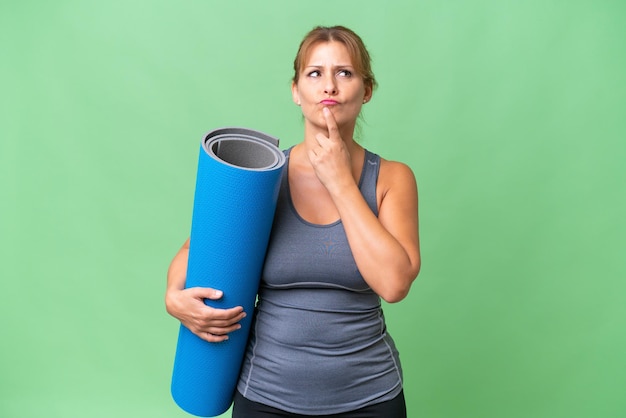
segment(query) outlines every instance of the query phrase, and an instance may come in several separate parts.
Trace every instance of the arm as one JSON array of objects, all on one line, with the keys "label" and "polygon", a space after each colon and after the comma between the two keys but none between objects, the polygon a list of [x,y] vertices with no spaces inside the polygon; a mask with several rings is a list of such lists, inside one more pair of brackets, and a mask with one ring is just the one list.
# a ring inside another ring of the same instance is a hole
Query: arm
[{"label": "arm", "polygon": [[373,214],[361,194],[356,183],[334,189],[331,195],[338,210],[359,270],[370,287],[388,302],[396,302],[402,300],[408,293],[411,285],[418,274],[421,266],[418,226],[418,207],[417,188],[414,176],[410,169],[404,164],[381,160],[381,169],[377,186],[380,204],[378,218]]},{"label": "arm", "polygon": [[167,275],[167,286],[165,298],[166,309],[168,313],[178,319],[186,327],[199,337],[210,342],[219,342],[228,339],[228,333],[235,331],[241,327],[238,322],[246,316],[241,306],[228,309],[217,309],[209,307],[204,303],[204,299],[212,299],[216,300],[222,298],[222,292],[215,289],[198,287],[185,289],[186,274],[189,251],[189,240],[188,238],[173,259],[169,267]]},{"label": "arm", "polygon": [[309,157],[318,177],[329,193],[338,211],[357,265],[364,279],[373,290],[388,302],[397,302],[406,297],[412,283],[418,274],[421,266],[418,226],[418,208],[417,187],[413,173],[408,166],[400,163],[381,160],[381,164],[377,188],[379,207],[379,217],[374,215],[365,201],[352,174],[349,154],[331,112],[324,112],[328,128],[329,136],[317,135],[318,146],[309,153]]}]

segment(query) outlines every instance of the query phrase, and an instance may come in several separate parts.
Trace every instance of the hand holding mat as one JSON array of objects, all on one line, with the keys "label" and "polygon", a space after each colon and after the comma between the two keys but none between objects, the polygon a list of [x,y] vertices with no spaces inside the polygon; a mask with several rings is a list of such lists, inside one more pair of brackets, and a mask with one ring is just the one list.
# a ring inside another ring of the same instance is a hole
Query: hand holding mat
[{"label": "hand holding mat", "polygon": [[223,297],[218,301],[206,300],[206,304],[215,308],[243,307],[248,316],[241,321],[241,329],[229,334],[229,340],[218,343],[210,343],[203,340],[181,325],[174,364],[171,391],[175,402],[185,411],[194,415],[208,417],[223,414],[231,405],[245,351],[252,315],[276,205],[282,169],[285,163],[285,156],[278,148],[278,139],[257,131],[244,128],[221,128],[208,133],[201,143],[194,200],[186,283],[186,287],[210,287],[223,291]]}]

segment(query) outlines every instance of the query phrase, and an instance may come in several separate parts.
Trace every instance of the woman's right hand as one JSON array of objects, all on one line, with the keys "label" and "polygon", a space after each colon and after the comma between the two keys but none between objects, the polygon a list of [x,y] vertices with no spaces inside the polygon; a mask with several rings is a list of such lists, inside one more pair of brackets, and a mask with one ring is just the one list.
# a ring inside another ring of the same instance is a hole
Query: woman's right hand
[{"label": "woman's right hand", "polygon": [[210,307],[205,304],[205,299],[218,300],[223,296],[222,291],[210,288],[197,287],[185,288],[187,266],[190,240],[188,238],[173,259],[169,267],[167,277],[167,288],[165,298],[166,310],[192,332],[200,338],[209,342],[220,342],[228,339],[228,334],[241,328],[239,323],[246,315],[241,306],[225,309],[218,309]]},{"label": "woman's right hand", "polygon": [[228,334],[241,328],[240,322],[246,315],[241,306],[225,309],[216,309],[205,304],[205,299],[218,300],[224,295],[221,291],[209,288],[195,287],[186,289],[168,289],[165,300],[167,312],[179,320],[183,325],[200,338],[209,342],[220,342],[228,339]]}]

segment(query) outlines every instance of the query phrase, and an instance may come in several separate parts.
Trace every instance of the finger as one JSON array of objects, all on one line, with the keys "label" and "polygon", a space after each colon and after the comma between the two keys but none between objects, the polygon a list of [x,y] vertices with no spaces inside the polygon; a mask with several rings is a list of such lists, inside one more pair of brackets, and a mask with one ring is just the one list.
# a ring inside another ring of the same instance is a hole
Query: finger
[{"label": "finger", "polygon": [[238,330],[242,328],[241,324],[234,324],[234,325],[227,327],[221,327],[213,326],[203,329],[203,331],[204,331],[217,336],[221,336],[229,334]]},{"label": "finger", "polygon": [[308,158],[312,165],[315,167],[318,162],[318,158],[316,153],[312,150],[308,150],[307,153]]},{"label": "finger", "polygon": [[326,106],[323,110],[324,117],[326,121],[329,135],[329,139],[337,141],[341,141],[341,139],[336,121],[331,111]]},{"label": "finger", "polygon": [[201,330],[206,331],[211,328],[229,328],[235,326],[246,317],[246,313],[237,309],[227,310],[221,310],[208,308],[197,315],[193,320],[194,326]]},{"label": "finger", "polygon": [[188,328],[198,335],[202,333],[210,333],[214,335],[224,335],[235,331],[241,328],[240,322],[246,315],[242,315],[231,320],[199,319],[192,320],[185,324]]},{"label": "finger", "polygon": [[201,299],[205,299],[217,300],[223,297],[223,293],[221,290],[205,287],[195,287],[187,289],[195,298]]},{"label": "finger", "polygon": [[204,340],[212,343],[216,343],[225,341],[229,339],[228,335],[217,335],[207,332],[200,332],[202,333],[195,334],[197,335]]},{"label": "finger", "polygon": [[216,320],[220,320],[231,323],[237,322],[242,319],[246,316],[246,314],[241,306],[238,306],[233,308],[227,309],[215,309],[207,306],[208,310],[206,312],[207,319]]},{"label": "finger", "polygon": [[[330,140],[329,138],[321,133],[317,133],[315,136],[315,138],[318,144],[323,147],[323,145],[325,142]],[[311,149],[311,153],[312,151],[316,156],[315,149]]]}]

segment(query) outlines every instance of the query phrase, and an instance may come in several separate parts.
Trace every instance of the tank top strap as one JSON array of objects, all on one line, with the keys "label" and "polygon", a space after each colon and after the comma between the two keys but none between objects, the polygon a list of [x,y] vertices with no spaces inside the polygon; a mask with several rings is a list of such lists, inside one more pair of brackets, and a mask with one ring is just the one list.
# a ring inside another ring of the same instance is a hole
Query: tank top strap
[{"label": "tank top strap", "polygon": [[380,156],[365,149],[365,159],[360,181],[359,185],[360,190],[372,212],[378,217],[378,206],[377,202],[376,189],[380,166]]}]

